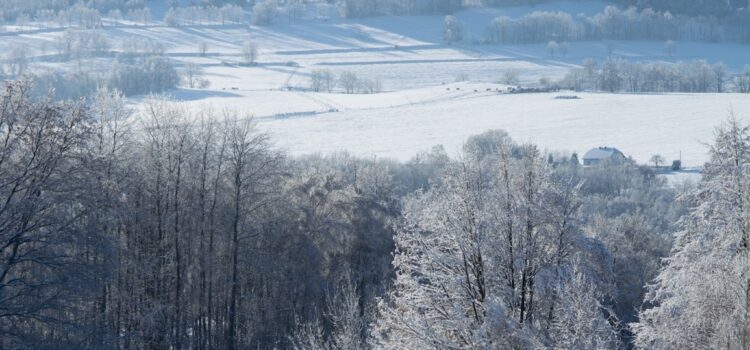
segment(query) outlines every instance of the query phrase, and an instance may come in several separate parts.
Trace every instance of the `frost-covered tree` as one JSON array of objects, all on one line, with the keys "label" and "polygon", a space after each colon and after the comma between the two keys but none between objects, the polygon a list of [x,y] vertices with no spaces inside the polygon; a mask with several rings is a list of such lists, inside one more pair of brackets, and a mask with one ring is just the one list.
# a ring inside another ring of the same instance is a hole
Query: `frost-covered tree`
[{"label": "frost-covered tree", "polygon": [[444,18],[443,36],[444,40],[450,43],[459,41],[463,40],[464,34],[464,27],[463,23],[459,21],[454,15],[449,15]]},{"label": "frost-covered tree", "polygon": [[205,56],[207,52],[208,48],[208,44],[206,41],[202,41],[198,43],[198,52],[200,56]]},{"label": "frost-covered tree", "polygon": [[553,41],[551,41],[547,43],[546,49],[548,53],[550,56],[554,56],[558,51],[559,50],[559,46],[557,42]]},{"label": "frost-covered tree", "polygon": [[256,4],[252,9],[251,23],[255,25],[263,26],[267,26],[272,24],[276,21],[279,14],[278,4],[276,0],[269,0]]},{"label": "frost-covered tree", "polygon": [[561,54],[559,55],[565,56],[568,54],[569,46],[567,42],[563,41],[558,46],[558,52]]},{"label": "frost-covered tree", "polygon": [[612,59],[608,59],[603,63],[599,80],[599,84],[602,90],[613,92],[620,91],[622,84],[622,78],[619,61]]},{"label": "frost-covered tree", "polygon": [[335,85],[335,78],[334,73],[329,70],[313,70],[310,74],[310,86],[313,91],[318,92],[322,91],[331,92]]},{"label": "frost-covered tree", "polygon": [[561,288],[559,307],[553,311],[554,319],[551,326],[552,341],[555,347],[561,349],[616,349],[618,343],[617,336],[606,316],[610,311],[600,303],[601,293],[596,290],[595,281],[591,281],[582,273],[573,270],[572,281]]},{"label": "frost-covered tree", "polygon": [[750,93],[750,65],[746,65],[742,73],[735,77],[735,85],[738,91],[742,93]]},{"label": "frost-covered tree", "polygon": [[672,56],[676,51],[676,45],[674,41],[672,40],[668,40],[664,43],[664,47],[666,52],[669,56]]},{"label": "frost-covered tree", "polygon": [[517,69],[509,69],[505,71],[504,71],[502,75],[501,81],[503,84],[510,85],[517,85],[519,82],[520,75],[520,71]]},{"label": "frost-covered tree", "polygon": [[716,92],[724,92],[724,87],[726,79],[727,73],[727,66],[722,62],[718,62],[712,66],[714,76],[716,84]]},{"label": "frost-covered tree", "polygon": [[350,94],[355,93],[359,84],[359,79],[355,72],[346,71],[339,74],[338,80],[340,85],[343,89],[345,93]]},{"label": "frost-covered tree", "polygon": [[654,164],[654,168],[658,169],[660,165],[665,163],[665,159],[660,155],[656,154],[650,158],[650,162]]},{"label": "frost-covered tree", "polygon": [[243,43],[241,50],[241,54],[244,64],[250,65],[254,65],[257,59],[258,53],[258,49],[256,45],[252,42],[248,40]]},{"label": "frost-covered tree", "polygon": [[28,54],[26,48],[22,45],[11,45],[11,46],[5,57],[7,62],[7,70],[8,74],[12,77],[18,78],[25,74],[27,70],[29,65],[29,61]]},{"label": "frost-covered tree", "polygon": [[[360,297],[361,292],[357,288],[356,284],[351,281],[351,276],[345,275],[341,280],[334,284],[333,290],[328,293],[325,300],[325,308],[323,314],[310,322],[304,323],[298,327],[292,338],[294,350],[321,350],[325,349],[338,350],[362,350],[367,349],[367,335],[368,325],[371,320],[373,311],[371,305],[365,305]],[[328,328],[329,332],[324,331]]]},{"label": "frost-covered tree", "polygon": [[[89,331],[97,332],[93,315],[89,313],[89,301],[100,287],[98,275],[104,261],[94,258],[108,251],[109,244],[91,224],[98,202],[104,204],[94,181],[98,173],[93,167],[95,161],[90,152],[92,145],[89,138],[93,123],[87,116],[85,107],[79,102],[51,103],[49,99],[33,100],[29,95],[29,81],[7,83],[0,94],[0,131],[3,141],[0,145],[0,230],[0,335],[0,348],[71,348]],[[64,332],[66,337],[55,337],[57,332]]]},{"label": "frost-covered tree", "polygon": [[646,300],[649,306],[640,312],[638,322],[633,325],[638,346],[645,349],[717,349],[745,349],[750,347],[750,228],[750,133],[749,128],[732,118],[716,131],[716,138],[710,149],[710,159],[704,169],[703,177],[696,191],[696,206],[681,221],[682,230],[676,234],[674,249],[654,282],[649,288]]},{"label": "frost-covered tree", "polygon": [[185,81],[190,88],[198,87],[202,85],[204,81],[202,78],[203,73],[204,73],[203,69],[200,65],[190,62],[192,63],[187,63],[183,69],[183,77]]},{"label": "frost-covered tree", "polygon": [[177,27],[179,24],[177,12],[174,8],[170,8],[165,14],[164,19],[163,18],[164,22],[167,26],[173,27]]},{"label": "frost-covered tree", "polygon": [[358,79],[357,84],[357,90],[359,93],[368,94],[378,93],[382,91],[382,81],[377,78],[373,79]]}]

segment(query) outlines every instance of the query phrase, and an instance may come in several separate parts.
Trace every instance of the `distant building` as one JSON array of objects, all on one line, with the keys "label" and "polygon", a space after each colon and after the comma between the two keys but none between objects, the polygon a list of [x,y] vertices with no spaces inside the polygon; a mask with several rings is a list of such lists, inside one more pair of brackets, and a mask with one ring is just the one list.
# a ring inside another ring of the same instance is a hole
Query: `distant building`
[{"label": "distant building", "polygon": [[597,147],[599,148],[594,148],[585,153],[583,157],[583,162],[584,166],[590,166],[599,164],[607,162],[616,164],[620,164],[626,161],[627,159],[623,153],[617,149],[612,147]]}]

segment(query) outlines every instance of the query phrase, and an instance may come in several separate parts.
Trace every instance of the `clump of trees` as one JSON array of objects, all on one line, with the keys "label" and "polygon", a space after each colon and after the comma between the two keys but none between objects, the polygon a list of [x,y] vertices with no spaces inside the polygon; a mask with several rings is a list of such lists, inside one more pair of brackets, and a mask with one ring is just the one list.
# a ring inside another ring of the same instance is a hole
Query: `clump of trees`
[{"label": "clump of trees", "polygon": [[[180,77],[171,60],[164,56],[164,45],[152,40],[124,40],[116,55],[100,30],[67,30],[56,43],[58,55],[62,58],[72,60],[75,65],[72,69],[51,71],[25,72],[33,77],[35,82],[33,90],[35,96],[45,95],[52,89],[54,98],[62,99],[92,96],[100,86],[120,90],[128,95],[158,93],[174,88],[180,83]],[[188,86],[192,79],[193,85],[206,86],[207,81],[199,79],[200,67],[192,66],[185,73],[193,79],[187,78]],[[89,58],[100,56],[110,56],[114,54],[114,59],[105,71]],[[29,62],[24,54],[24,61],[12,60],[8,62]],[[13,74],[16,78],[21,75]]]},{"label": "clump of trees", "polygon": [[[123,55],[116,58],[110,70],[106,72],[91,72],[81,69],[66,72],[62,71],[36,73],[31,75],[35,83],[32,90],[32,96],[45,96],[51,92],[51,97],[58,100],[93,96],[100,87],[106,87],[118,90],[128,95],[159,93],[175,88],[179,85],[181,77],[170,60],[160,56],[129,56]],[[199,78],[200,68],[195,66],[191,74],[194,86],[206,86],[204,80]]]},{"label": "clump of trees", "polygon": [[176,70],[169,59],[161,57],[141,57],[133,59],[124,59],[116,61],[107,80],[109,86],[117,89],[128,95],[156,93],[175,88],[180,83],[180,78]]},{"label": "clump of trees", "polygon": [[564,348],[616,348],[617,336],[613,312],[599,302],[613,294],[612,258],[603,242],[585,235],[582,227],[580,181],[574,176],[554,176],[550,165],[538,149],[531,145],[514,146],[508,139],[487,140],[488,134],[469,140],[460,161],[448,166],[439,182],[427,192],[414,194],[405,201],[403,219],[395,236],[396,250],[394,261],[397,276],[389,299],[381,304],[375,339],[376,346],[384,348],[467,348],[480,347],[519,348],[555,347]]},{"label": "clump of trees", "polygon": [[92,30],[80,30],[68,29],[58,38],[56,43],[58,55],[62,58],[79,60],[85,58],[106,54],[110,52],[110,44],[101,30],[94,29]]}]

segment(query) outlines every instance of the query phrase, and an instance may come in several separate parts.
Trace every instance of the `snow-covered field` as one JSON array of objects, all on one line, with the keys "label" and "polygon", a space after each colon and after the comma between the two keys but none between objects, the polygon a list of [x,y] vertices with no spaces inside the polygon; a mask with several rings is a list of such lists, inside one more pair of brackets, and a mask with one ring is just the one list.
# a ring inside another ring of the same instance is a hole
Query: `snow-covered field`
[{"label": "snow-covered field", "polygon": [[[441,143],[449,153],[455,154],[468,136],[492,129],[504,129],[517,141],[534,143],[548,150],[582,154],[590,148],[600,146],[615,146],[641,163],[646,163],[653,154],[660,154],[670,161],[681,156],[686,166],[700,166],[707,158],[705,143],[712,141],[714,128],[726,119],[732,111],[739,117],[750,112],[750,96],[739,94],[674,94],[648,95],[577,93],[578,99],[555,99],[558,93],[522,94],[498,94],[494,90],[503,86],[478,83],[454,83],[443,86],[372,95],[351,95],[278,91],[207,99],[185,102],[191,106],[210,106],[214,109],[233,108],[242,112],[254,112],[260,128],[271,133],[277,145],[296,155],[315,152],[325,153],[346,150],[359,155],[407,160],[418,153]],[[298,112],[290,115],[272,115],[283,110]],[[324,112],[333,107],[339,112]]]},{"label": "snow-covered field", "polygon": [[654,154],[661,154],[669,160],[678,159],[681,152],[684,165],[701,165],[707,158],[705,143],[712,141],[714,127],[725,120],[730,110],[750,112],[750,97],[739,95],[662,95],[656,96],[589,94],[580,94],[580,100],[555,100],[553,94],[501,95],[477,93],[477,97],[469,95],[430,103],[419,103],[390,108],[356,110],[295,119],[261,120],[259,126],[275,135],[278,144],[296,154],[317,151],[327,152],[346,149],[356,153],[405,159],[436,144],[443,144],[449,152],[456,151],[468,136],[490,129],[505,129],[515,140],[532,142],[550,150],[584,153],[590,148],[600,146],[615,146],[644,164]]},{"label": "snow-covered field", "polygon": [[[556,3],[531,7],[467,10],[456,14],[466,25],[468,39],[462,44],[448,45],[441,39],[442,16],[383,17],[354,20],[308,20],[265,27],[238,25],[205,25],[169,27],[158,21],[144,27],[120,23],[105,27],[103,32],[115,52],[127,41],[152,41],[164,44],[167,53],[179,66],[192,62],[204,67],[204,78],[212,83],[208,89],[177,89],[169,94],[191,107],[231,108],[256,116],[259,126],[271,133],[276,144],[294,154],[347,150],[360,155],[406,159],[439,143],[454,153],[468,136],[490,129],[506,129],[516,140],[533,142],[550,150],[582,153],[593,146],[615,146],[642,163],[657,152],[671,161],[681,154],[685,165],[700,165],[707,157],[703,143],[711,140],[713,129],[733,111],[740,117],[750,117],[750,96],[733,94],[676,94],[642,95],[579,93],[576,100],[555,100],[556,94],[497,94],[507,87],[497,84],[506,70],[518,69],[522,84],[536,84],[540,78],[559,78],[585,58],[603,59],[610,53],[625,60],[672,61],[704,59],[712,63],[722,61],[735,73],[750,61],[750,50],[747,45],[679,42],[675,54],[666,54],[663,42],[573,42],[566,55],[549,56],[543,44],[515,45],[473,45],[472,38],[481,39],[488,21],[499,15],[518,17],[536,10],[558,10],[589,16],[602,11],[608,3],[596,1],[588,3]],[[39,69],[59,70],[64,65],[49,59],[63,30],[38,28],[19,32],[10,27],[0,34],[0,51],[21,44],[36,57],[31,64]],[[308,88],[311,70],[352,71],[362,78],[382,80],[383,93],[367,95],[310,92]],[[259,47],[258,65],[240,67],[242,44],[249,40]],[[206,55],[198,55],[198,43],[207,43]],[[469,82],[454,82],[462,74]]]}]

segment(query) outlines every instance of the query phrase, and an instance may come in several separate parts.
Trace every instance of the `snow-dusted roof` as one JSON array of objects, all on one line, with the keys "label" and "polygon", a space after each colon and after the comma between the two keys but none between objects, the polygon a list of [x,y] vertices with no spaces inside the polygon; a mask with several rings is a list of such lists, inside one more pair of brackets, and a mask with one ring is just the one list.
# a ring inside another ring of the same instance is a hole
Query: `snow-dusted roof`
[{"label": "snow-dusted roof", "polygon": [[588,159],[591,160],[604,160],[611,159],[612,156],[616,154],[624,155],[618,149],[610,147],[597,147],[599,148],[594,148],[588,151],[583,157],[584,160]]}]

